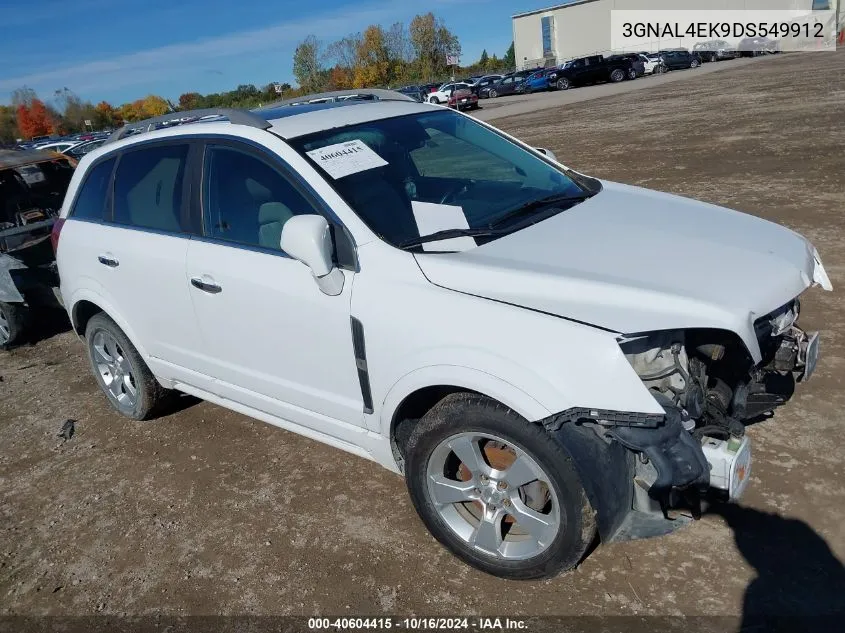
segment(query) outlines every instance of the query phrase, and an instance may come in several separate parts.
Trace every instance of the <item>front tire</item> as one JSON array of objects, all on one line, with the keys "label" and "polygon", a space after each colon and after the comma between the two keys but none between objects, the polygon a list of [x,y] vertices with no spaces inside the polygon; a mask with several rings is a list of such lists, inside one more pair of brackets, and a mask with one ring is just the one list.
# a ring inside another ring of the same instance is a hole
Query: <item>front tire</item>
[{"label": "front tire", "polygon": [[697,68],[700,64],[699,60],[693,59],[690,64],[690,68],[693,69]]},{"label": "front tire", "polygon": [[493,89],[491,89],[488,93],[489,98],[496,98],[498,95],[497,91]]},{"label": "front tire", "polygon": [[434,537],[455,555],[477,569],[503,578],[522,579],[548,577],[572,568],[580,561],[595,536],[594,515],[570,454],[540,425],[530,423],[505,406],[479,394],[457,393],[446,397],[431,409],[414,428],[406,446],[406,480],[411,498],[420,517]]},{"label": "front tire", "polygon": [[166,401],[170,392],[159,384],[133,345],[119,327],[105,314],[101,313],[92,317],[87,325],[85,334],[90,365],[98,384],[112,406],[120,413],[132,419],[139,420],[149,419]]},{"label": "front tire", "polygon": [[27,309],[23,304],[0,302],[0,350],[7,350],[17,345],[23,340],[25,333],[25,325]]},{"label": "front tire", "polygon": [[560,78],[557,82],[557,88],[560,90],[568,90],[571,86],[571,81],[565,78]]},{"label": "front tire", "polygon": [[439,100],[435,97],[431,97],[429,100],[429,103],[433,104],[438,105],[440,104]]}]

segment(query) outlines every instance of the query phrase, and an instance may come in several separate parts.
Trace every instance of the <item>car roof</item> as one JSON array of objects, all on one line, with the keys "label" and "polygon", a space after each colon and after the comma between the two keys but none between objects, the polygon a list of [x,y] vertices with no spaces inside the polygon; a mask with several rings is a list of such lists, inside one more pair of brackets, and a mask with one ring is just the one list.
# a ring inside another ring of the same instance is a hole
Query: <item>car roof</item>
[{"label": "car roof", "polygon": [[[267,130],[285,139],[289,139],[313,133],[366,122],[431,111],[441,107],[414,101],[363,101],[348,100],[332,102],[306,103],[265,108],[251,111],[268,122]],[[212,134],[217,134],[233,125],[222,116],[212,121],[200,121],[177,125],[132,135],[104,144],[88,153],[82,160],[89,162],[116,150],[126,148],[145,141],[197,134],[202,135],[205,130]],[[233,135],[237,135],[237,130],[232,130]],[[16,150],[15,154],[23,153]]]}]

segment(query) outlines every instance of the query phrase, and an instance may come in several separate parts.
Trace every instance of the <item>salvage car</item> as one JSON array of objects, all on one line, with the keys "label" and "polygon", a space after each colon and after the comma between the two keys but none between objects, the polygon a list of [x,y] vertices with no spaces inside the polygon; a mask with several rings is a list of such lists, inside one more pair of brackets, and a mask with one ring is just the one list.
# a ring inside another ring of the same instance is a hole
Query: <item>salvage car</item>
[{"label": "salvage car", "polygon": [[156,416],[181,391],[361,456],[404,475],[413,505],[427,528],[447,549],[478,569],[507,578],[541,578],[575,566],[598,538],[604,543],[669,533],[700,515],[711,493],[738,499],[751,478],[751,447],[743,422],[787,400],[772,384],[808,380],[818,362],[819,336],[800,327],[800,301],[809,287],[832,288],[819,254],[810,241],[785,227],[723,207],[590,177],[557,161],[556,157],[460,112],[414,101],[400,93],[373,90],[379,100],[285,105],[255,111],[217,110],[222,119],[127,136],[124,129],[81,160],[53,230],[65,307],[84,345],[95,381],[114,410],[136,421]]},{"label": "salvage car", "polygon": [[59,285],[50,236],[76,162],[55,152],[38,150],[0,150],[0,349],[9,349],[24,340],[33,309],[57,305],[55,290]]}]

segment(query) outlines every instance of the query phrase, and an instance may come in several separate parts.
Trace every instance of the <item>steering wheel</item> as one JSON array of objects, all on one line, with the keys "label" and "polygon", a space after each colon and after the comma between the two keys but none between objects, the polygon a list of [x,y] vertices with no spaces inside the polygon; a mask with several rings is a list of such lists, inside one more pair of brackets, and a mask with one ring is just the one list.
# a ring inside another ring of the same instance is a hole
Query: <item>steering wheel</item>
[{"label": "steering wheel", "polygon": [[460,183],[449,189],[442,197],[439,204],[444,205],[454,201],[454,198],[460,194],[468,192],[475,185],[475,181],[471,180],[463,183]]}]

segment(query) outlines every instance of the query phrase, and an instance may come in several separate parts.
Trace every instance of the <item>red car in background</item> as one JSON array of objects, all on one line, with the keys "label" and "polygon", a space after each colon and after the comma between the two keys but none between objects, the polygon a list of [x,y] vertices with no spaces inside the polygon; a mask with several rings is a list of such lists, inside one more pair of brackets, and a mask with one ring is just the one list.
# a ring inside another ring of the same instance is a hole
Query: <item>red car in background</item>
[{"label": "red car in background", "polygon": [[478,103],[479,97],[469,89],[459,89],[452,92],[452,94],[447,103],[449,107],[461,110],[477,109],[479,107]]}]

